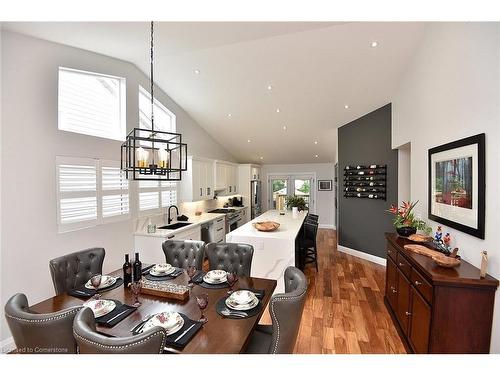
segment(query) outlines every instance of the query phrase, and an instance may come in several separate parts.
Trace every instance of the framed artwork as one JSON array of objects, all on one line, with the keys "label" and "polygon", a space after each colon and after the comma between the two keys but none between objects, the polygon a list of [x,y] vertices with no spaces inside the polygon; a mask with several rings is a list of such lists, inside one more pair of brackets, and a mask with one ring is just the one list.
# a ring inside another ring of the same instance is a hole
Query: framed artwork
[{"label": "framed artwork", "polygon": [[318,191],[332,191],[332,180],[318,180]]},{"label": "framed artwork", "polygon": [[432,220],[482,239],[484,239],[485,221],[485,133],[480,134],[429,149],[428,154],[429,183],[428,196],[428,217]]}]

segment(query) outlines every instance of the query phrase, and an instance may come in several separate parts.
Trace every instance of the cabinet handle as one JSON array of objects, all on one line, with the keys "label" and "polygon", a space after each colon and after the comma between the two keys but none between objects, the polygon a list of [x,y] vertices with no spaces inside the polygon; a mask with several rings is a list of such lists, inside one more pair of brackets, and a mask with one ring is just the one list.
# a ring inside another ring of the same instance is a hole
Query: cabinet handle
[{"label": "cabinet handle", "polygon": [[209,188],[207,188],[207,195],[210,196],[211,195],[210,192],[211,189]]},{"label": "cabinet handle", "polygon": [[221,222],[225,219],[222,218],[220,219],[218,219],[217,222]]},{"label": "cabinet handle", "polygon": [[393,293],[397,293],[397,290],[393,287],[392,286],[392,291]]},{"label": "cabinet handle", "polygon": [[230,184],[229,188],[229,192],[232,192],[232,187]]},{"label": "cabinet handle", "polygon": [[216,230],[219,231],[223,230],[223,228],[219,228],[219,229]]},{"label": "cabinet handle", "polygon": [[397,264],[401,267],[405,266],[406,265],[400,262]]},{"label": "cabinet handle", "polygon": [[416,287],[417,286],[422,285],[422,282],[419,282],[417,279],[415,282]]},{"label": "cabinet handle", "polygon": [[171,239],[175,237],[175,235],[171,235],[166,238]]},{"label": "cabinet handle", "polygon": [[204,195],[203,194],[203,190],[204,189],[200,188],[200,196]]},{"label": "cabinet handle", "polygon": [[412,314],[410,312],[406,311],[405,314],[406,316],[410,316]]}]

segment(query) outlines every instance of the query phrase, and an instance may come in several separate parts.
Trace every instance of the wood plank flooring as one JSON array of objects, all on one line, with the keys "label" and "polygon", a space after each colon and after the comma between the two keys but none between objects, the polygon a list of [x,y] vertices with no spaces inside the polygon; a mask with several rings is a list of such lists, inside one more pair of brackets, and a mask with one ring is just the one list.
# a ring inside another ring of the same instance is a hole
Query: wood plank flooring
[{"label": "wood plank flooring", "polygon": [[[385,281],[385,267],[337,251],[335,230],[320,229],[317,236],[319,272],[316,272],[313,264],[308,264],[305,273],[310,283],[299,334],[295,348],[295,353],[306,354],[327,354],[340,353],[344,354],[393,353],[407,353],[400,339],[383,301]],[[267,310],[261,320],[261,324],[272,324]]]}]

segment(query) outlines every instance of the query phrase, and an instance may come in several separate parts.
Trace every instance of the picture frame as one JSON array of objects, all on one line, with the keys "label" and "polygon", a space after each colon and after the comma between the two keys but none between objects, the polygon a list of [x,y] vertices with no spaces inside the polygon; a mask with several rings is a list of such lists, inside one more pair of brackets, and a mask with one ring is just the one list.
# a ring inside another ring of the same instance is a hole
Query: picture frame
[{"label": "picture frame", "polygon": [[332,180],[318,180],[318,191],[332,191]]},{"label": "picture frame", "polygon": [[476,135],[435,147],[428,150],[428,215],[429,219],[484,240],[485,223],[485,133]]}]

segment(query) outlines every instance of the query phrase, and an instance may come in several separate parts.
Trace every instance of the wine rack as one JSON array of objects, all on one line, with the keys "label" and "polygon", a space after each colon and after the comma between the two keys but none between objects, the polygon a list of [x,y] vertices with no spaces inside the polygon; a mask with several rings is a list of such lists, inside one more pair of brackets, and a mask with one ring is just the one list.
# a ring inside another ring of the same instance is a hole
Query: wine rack
[{"label": "wine rack", "polygon": [[349,198],[381,199],[386,201],[386,187],[387,165],[372,164],[367,166],[362,165],[352,166],[346,166],[344,169],[344,197]]}]

